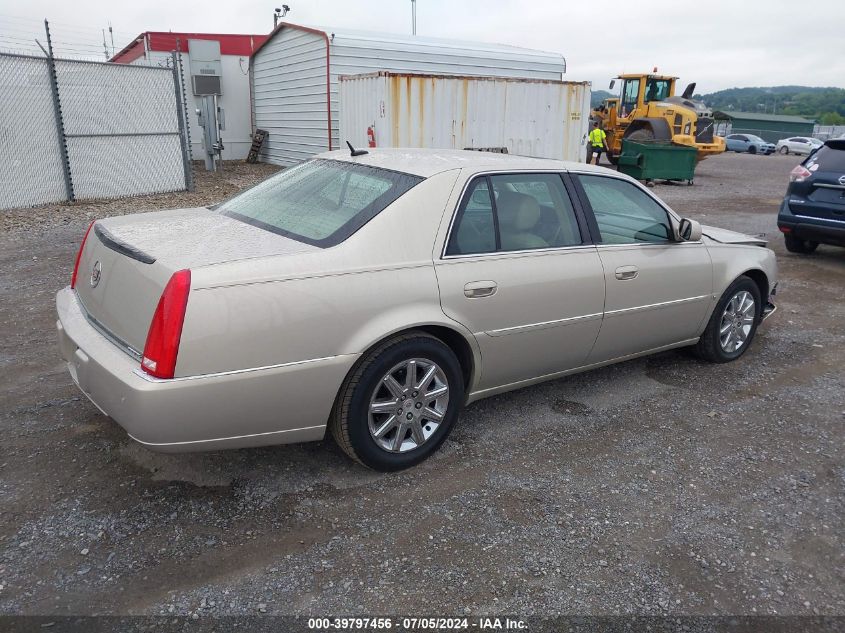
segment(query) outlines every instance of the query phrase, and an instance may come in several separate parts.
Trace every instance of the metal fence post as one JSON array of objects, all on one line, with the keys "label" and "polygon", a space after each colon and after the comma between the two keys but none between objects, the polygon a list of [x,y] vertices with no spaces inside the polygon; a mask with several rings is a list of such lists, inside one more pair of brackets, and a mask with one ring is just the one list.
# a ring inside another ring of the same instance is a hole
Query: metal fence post
[{"label": "metal fence post", "polygon": [[173,73],[181,149],[184,169],[186,190],[190,191],[194,190],[192,171],[192,167],[189,144],[190,142],[190,137],[188,116],[184,85],[184,75],[182,69],[181,53],[172,51]]},{"label": "metal fence post", "polygon": [[58,86],[56,69],[48,21],[45,18],[44,22],[48,47],[48,52],[47,59],[54,109],[56,127],[59,138],[59,147],[63,170],[66,193],[68,201],[74,201],[75,198],[67,146],[67,141],[61,107],[60,96]]}]

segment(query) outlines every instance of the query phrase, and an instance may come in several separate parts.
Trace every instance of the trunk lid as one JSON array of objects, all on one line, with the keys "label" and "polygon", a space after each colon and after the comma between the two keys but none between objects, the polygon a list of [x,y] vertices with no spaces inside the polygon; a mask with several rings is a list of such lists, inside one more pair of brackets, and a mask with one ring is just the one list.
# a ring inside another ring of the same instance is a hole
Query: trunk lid
[{"label": "trunk lid", "polygon": [[92,324],[130,354],[140,358],[152,317],[162,292],[172,274],[178,270],[196,268],[236,260],[313,251],[315,247],[260,229],[205,208],[196,208],[122,216],[97,221],[90,232],[81,255],[76,285],[77,294]]}]

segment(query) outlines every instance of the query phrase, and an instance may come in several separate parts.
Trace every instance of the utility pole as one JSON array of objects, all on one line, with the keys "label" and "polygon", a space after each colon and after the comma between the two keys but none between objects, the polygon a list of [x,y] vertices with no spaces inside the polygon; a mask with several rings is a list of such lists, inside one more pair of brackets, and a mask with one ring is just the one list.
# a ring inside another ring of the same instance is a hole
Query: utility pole
[{"label": "utility pole", "polygon": [[411,0],[412,16],[412,35],[416,35],[417,33],[416,5],[416,0]]}]

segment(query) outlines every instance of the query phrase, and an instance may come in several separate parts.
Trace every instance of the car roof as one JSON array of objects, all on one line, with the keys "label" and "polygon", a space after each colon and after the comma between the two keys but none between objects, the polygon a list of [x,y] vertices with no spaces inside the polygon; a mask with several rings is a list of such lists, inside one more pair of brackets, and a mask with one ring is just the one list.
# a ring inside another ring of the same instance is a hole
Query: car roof
[{"label": "car roof", "polygon": [[411,174],[427,178],[441,172],[456,169],[466,168],[474,171],[503,170],[511,169],[518,170],[534,169],[538,170],[577,171],[607,173],[608,169],[579,163],[491,152],[464,150],[429,149],[417,148],[369,148],[367,154],[353,157],[348,150],[339,150],[318,154],[315,158],[336,160],[372,166]]}]

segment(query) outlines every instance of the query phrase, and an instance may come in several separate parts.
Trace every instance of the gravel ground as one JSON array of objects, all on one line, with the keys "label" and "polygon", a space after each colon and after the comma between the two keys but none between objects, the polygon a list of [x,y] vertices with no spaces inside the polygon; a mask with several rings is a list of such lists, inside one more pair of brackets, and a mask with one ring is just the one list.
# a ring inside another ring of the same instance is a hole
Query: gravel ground
[{"label": "gravel ground", "polygon": [[822,246],[811,258],[786,254],[775,225],[775,212],[795,157],[727,154],[702,162],[694,186],[658,185],[654,190],[682,213],[725,228],[769,235],[781,263],[780,311],[761,328],[753,347],[739,362],[715,367],[673,351],[484,400],[467,408],[440,453],[421,466],[399,474],[377,474],[351,463],[332,442],[204,454],[158,455],[139,447],[77,392],[58,355],[54,339],[54,292],[67,283],[77,246],[89,218],[153,208],[196,205],[220,199],[274,170],[265,166],[228,166],[222,175],[199,174],[197,192],[99,203],[56,206],[0,213],[0,372],[0,430],[4,438],[0,467],[0,612],[22,614],[399,614],[709,614],[845,615],[845,563],[843,559],[845,378],[843,374],[845,250]]},{"label": "gravel ground", "polygon": [[265,164],[247,164],[241,161],[226,161],[222,171],[217,173],[205,171],[202,162],[195,162],[193,172],[195,187],[194,192],[175,192],[116,199],[88,200],[71,203],[60,203],[31,208],[0,210],[0,234],[23,232],[31,233],[51,231],[62,225],[73,225],[77,222],[158,209],[186,208],[202,206],[225,200],[241,190],[277,172],[279,167]]}]

